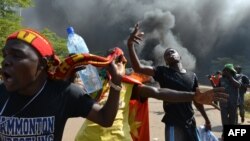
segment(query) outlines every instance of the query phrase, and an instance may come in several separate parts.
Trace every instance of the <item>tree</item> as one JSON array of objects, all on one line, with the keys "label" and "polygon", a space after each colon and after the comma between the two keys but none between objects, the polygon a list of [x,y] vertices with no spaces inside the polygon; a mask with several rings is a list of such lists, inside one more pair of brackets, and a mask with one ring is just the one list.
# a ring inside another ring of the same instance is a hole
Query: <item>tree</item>
[{"label": "tree", "polygon": [[[32,6],[32,0],[0,0],[0,46],[2,47],[4,44],[6,37],[11,33],[21,28],[21,19],[20,15],[17,14],[19,9],[23,8],[26,8]],[[0,62],[2,59],[2,52],[0,52]]]},{"label": "tree", "polygon": [[32,0],[0,0],[0,43],[1,47],[3,45],[8,34],[9,34],[15,31],[16,30],[21,28],[21,17],[18,13],[18,11],[22,8],[26,8],[32,6]]},{"label": "tree", "polygon": [[[20,29],[23,28],[22,23],[21,25],[22,18],[19,12],[22,8],[27,8],[33,6],[33,1],[31,0],[0,0],[0,45],[2,48],[4,44],[7,36],[11,33]],[[68,53],[66,46],[66,39],[64,39],[58,36],[54,33],[52,32],[48,29],[44,29],[44,30],[40,32],[43,34],[50,40],[54,47],[56,51],[56,52],[59,56],[61,58],[65,57]],[[2,52],[0,52],[0,62],[2,62]]]},{"label": "tree", "polygon": [[59,55],[59,56],[61,59],[65,57],[69,54],[66,46],[66,39],[62,38],[56,35],[58,34],[55,33],[50,31],[50,30],[46,28],[42,31],[41,32],[42,34],[48,38],[51,42],[54,48],[57,55]]},{"label": "tree", "polygon": [[10,14],[15,14],[17,10],[18,9],[22,8],[26,8],[32,6],[32,0],[0,0],[0,17],[5,17],[9,15]]}]

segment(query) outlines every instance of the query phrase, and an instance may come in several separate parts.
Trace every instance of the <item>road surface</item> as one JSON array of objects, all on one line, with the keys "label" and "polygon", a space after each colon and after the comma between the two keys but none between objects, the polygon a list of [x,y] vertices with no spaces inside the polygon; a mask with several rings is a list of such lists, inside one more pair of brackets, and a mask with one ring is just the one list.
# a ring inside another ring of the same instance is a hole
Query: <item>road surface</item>
[{"label": "road surface", "polygon": [[[164,125],[161,121],[162,118],[164,114],[162,106],[162,101],[157,100],[153,99],[149,99],[149,108],[150,128],[150,135],[151,141],[164,141]],[[84,120],[83,118],[73,118],[69,120],[68,120],[65,128],[63,137],[62,141],[73,141],[76,134]],[[205,106],[206,111],[210,120],[212,124],[212,130],[215,135],[219,138],[221,134],[222,129],[220,115],[219,111],[208,105],[209,106]],[[197,122],[197,126],[202,125],[204,124],[204,120],[200,113],[196,110],[195,111],[195,117]],[[245,124],[250,124],[250,119],[246,119]]]}]

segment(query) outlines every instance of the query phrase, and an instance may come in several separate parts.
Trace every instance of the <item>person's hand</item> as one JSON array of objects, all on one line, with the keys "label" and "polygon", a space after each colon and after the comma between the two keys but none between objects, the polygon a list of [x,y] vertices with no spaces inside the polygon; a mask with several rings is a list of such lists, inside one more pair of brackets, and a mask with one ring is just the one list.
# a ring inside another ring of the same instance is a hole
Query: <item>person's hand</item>
[{"label": "person's hand", "polygon": [[211,89],[202,93],[199,88],[197,88],[195,93],[194,100],[196,102],[202,104],[212,105],[213,103],[213,101],[227,101],[228,96],[229,95],[225,93],[225,89],[223,87],[219,87],[217,88]]},{"label": "person's hand", "polygon": [[122,77],[122,73],[118,68],[117,64],[115,64],[115,60],[113,60],[106,68],[111,78],[110,78],[113,83],[117,85],[120,85],[121,83]]},{"label": "person's hand", "polygon": [[139,44],[140,42],[141,40],[142,42],[142,38],[144,34],[144,32],[139,31],[139,24],[137,23],[134,28],[133,32],[131,33],[129,38],[127,42],[128,47],[132,46],[134,43]]}]

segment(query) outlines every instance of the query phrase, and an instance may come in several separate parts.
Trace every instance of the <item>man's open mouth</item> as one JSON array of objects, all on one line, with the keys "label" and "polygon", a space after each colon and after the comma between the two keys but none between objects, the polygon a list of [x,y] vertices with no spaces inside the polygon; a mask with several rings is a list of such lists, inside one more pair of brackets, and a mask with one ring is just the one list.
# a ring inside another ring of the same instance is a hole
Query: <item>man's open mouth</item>
[{"label": "man's open mouth", "polygon": [[9,83],[13,81],[12,77],[11,76],[8,72],[4,71],[3,71],[2,75],[3,77],[4,83]]}]

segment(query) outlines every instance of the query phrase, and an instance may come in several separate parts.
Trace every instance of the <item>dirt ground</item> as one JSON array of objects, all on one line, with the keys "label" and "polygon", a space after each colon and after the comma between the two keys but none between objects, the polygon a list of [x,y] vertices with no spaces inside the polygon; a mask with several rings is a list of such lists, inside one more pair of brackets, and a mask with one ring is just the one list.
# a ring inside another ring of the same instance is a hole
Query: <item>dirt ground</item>
[{"label": "dirt ground", "polygon": [[[164,141],[164,125],[161,121],[162,118],[164,114],[162,106],[162,101],[157,100],[153,99],[149,99],[149,106],[150,134],[150,141]],[[84,120],[83,118],[73,118],[68,120],[65,128],[63,137],[62,141],[73,141],[76,134]],[[205,106],[206,111],[211,121],[212,125],[212,130],[215,135],[219,138],[220,137],[222,128],[221,123],[220,115],[219,111],[215,109],[211,106]],[[199,112],[195,111],[195,117],[197,122],[197,126],[203,125],[204,124],[204,120],[200,114]],[[250,119],[246,119],[245,124],[250,124]]]}]

